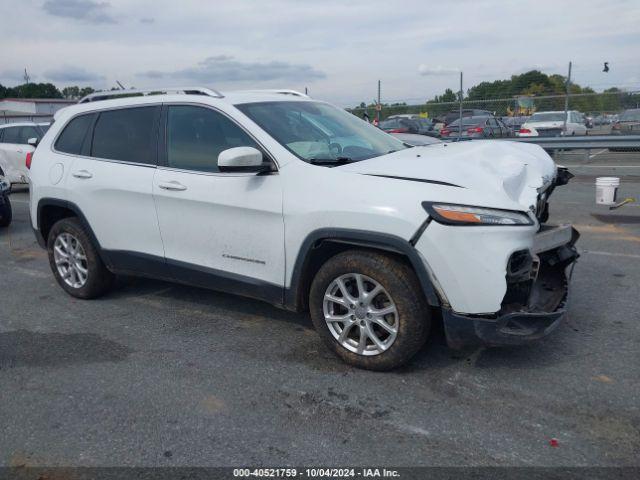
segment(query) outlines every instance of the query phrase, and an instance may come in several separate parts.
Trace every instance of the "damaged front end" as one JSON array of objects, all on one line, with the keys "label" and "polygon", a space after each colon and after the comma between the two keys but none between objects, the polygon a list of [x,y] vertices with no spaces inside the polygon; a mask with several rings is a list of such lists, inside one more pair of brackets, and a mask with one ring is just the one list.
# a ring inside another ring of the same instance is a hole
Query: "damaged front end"
[{"label": "damaged front end", "polygon": [[516,345],[530,342],[545,336],[557,327],[566,311],[569,282],[575,262],[579,256],[575,247],[579,234],[572,226],[543,226],[536,235],[532,249],[514,252],[509,260],[506,273],[507,291],[502,302],[500,311],[492,315],[468,315],[457,313],[450,309],[443,309],[442,315],[448,344],[455,349],[474,344],[493,345]]}]

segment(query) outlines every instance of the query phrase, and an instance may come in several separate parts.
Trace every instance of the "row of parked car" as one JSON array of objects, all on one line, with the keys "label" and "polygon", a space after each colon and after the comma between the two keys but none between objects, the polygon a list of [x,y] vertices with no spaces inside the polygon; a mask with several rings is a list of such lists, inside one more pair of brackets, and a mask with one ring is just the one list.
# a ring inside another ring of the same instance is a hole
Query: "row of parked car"
[{"label": "row of parked car", "polygon": [[587,135],[587,129],[597,125],[612,124],[612,134],[640,133],[640,109],[631,109],[615,116],[588,117],[578,111],[572,110],[567,112],[561,111],[537,112],[530,116],[497,117],[490,111],[465,108],[462,112],[462,123],[459,111],[451,111],[442,119],[432,119],[413,114],[392,115],[379,124],[379,128],[394,135],[423,135],[443,139],[501,138],[518,136],[523,137],[542,137]]}]

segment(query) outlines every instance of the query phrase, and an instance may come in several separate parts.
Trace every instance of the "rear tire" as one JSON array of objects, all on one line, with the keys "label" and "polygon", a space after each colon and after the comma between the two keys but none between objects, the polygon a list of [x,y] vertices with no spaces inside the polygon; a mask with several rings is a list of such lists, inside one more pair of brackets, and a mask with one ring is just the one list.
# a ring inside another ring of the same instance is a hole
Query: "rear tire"
[{"label": "rear tire", "polygon": [[12,207],[10,202],[7,197],[4,204],[0,206],[0,227],[6,227],[10,225],[12,220]]},{"label": "rear tire", "polygon": [[[309,302],[311,317],[317,331],[328,347],[346,362],[360,368],[383,371],[399,367],[409,361],[424,344],[428,336],[431,321],[427,304],[415,274],[405,263],[390,255],[363,250],[349,250],[332,257],[320,268],[311,285]],[[361,345],[364,337],[364,349]]]},{"label": "rear tire", "polygon": [[47,246],[50,266],[55,277],[60,286],[69,294],[75,297],[85,299],[92,299],[102,296],[111,289],[115,277],[106,267],[102,261],[88,233],[77,218],[73,217],[63,219],[55,223],[49,232]]}]

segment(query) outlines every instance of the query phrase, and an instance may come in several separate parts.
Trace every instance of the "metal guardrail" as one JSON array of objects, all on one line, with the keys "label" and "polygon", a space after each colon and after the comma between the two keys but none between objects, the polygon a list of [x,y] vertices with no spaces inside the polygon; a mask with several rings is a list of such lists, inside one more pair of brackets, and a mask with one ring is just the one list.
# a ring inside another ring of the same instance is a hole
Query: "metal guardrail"
[{"label": "metal guardrail", "polygon": [[516,141],[536,144],[548,150],[564,150],[587,149],[613,149],[617,148],[624,149],[632,148],[640,150],[640,135],[603,135],[597,136],[592,136],[551,137],[515,137],[502,139],[509,141]]}]

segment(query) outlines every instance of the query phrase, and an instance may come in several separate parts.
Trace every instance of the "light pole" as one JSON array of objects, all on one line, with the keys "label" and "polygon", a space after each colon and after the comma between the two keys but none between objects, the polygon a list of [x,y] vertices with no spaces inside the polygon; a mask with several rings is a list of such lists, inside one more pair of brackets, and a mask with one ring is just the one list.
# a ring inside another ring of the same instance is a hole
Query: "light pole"
[{"label": "light pole", "polygon": [[459,126],[458,141],[462,140],[461,139],[462,128],[463,108],[463,73],[464,72],[460,71],[460,88],[459,97],[460,101],[459,110]]},{"label": "light pole", "polygon": [[566,84],[565,109],[564,107],[564,118],[563,135],[566,135],[567,131],[567,121],[569,104],[570,84],[571,78],[572,62],[569,62],[568,73]]}]

